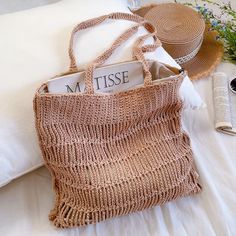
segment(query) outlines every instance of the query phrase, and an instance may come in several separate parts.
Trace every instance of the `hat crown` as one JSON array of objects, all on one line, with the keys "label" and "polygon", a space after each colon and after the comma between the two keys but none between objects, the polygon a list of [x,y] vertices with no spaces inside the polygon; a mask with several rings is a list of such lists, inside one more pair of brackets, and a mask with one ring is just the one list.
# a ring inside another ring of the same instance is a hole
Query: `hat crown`
[{"label": "hat crown", "polygon": [[154,4],[147,6],[135,11],[135,13],[150,21],[156,28],[158,37],[162,43],[163,48],[187,71],[191,79],[198,79],[206,76],[220,63],[223,53],[223,47],[221,43],[216,40],[216,32],[208,30],[208,27],[199,13],[191,8],[177,3],[163,3],[161,4]]},{"label": "hat crown", "polygon": [[145,14],[145,18],[156,24],[158,36],[161,41],[168,43],[185,43],[190,42],[196,39],[202,35],[205,29],[205,23],[201,16],[197,12],[192,9],[181,4],[171,3],[165,4],[158,4]]}]

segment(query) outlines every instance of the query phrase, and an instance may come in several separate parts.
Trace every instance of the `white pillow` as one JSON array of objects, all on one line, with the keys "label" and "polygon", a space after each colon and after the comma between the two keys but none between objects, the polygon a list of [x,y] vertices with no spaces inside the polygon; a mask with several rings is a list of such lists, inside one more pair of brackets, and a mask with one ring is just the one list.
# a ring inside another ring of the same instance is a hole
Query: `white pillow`
[{"label": "white pillow", "polygon": [[[43,165],[36,135],[34,124],[34,117],[32,103],[33,97],[37,87],[43,82],[56,75],[67,70],[69,65],[69,61],[67,51],[69,41],[70,33],[74,25],[87,19],[117,11],[124,12],[129,12],[127,5],[126,0],[101,0],[97,1],[89,0],[63,0],[58,3],[24,11],[0,16],[0,33],[1,37],[0,50],[0,71],[1,75],[0,98],[0,184],[1,187],[13,179],[38,167]],[[110,21],[105,24],[98,26],[92,30],[85,30],[83,34],[79,34],[79,38],[75,47],[76,53],[81,68],[85,67],[89,62],[111,45],[115,38],[134,23],[123,21]],[[187,106],[196,107],[200,107],[202,103],[201,99],[194,89],[190,81],[186,80],[186,88],[181,87],[181,95],[184,99]],[[107,64],[117,62],[130,60],[132,43],[135,38],[134,36],[129,42],[116,51],[115,55],[108,60]],[[155,53],[150,53],[147,57],[152,57],[168,64],[176,65],[175,61],[165,52],[163,48],[159,48]],[[144,33],[144,30],[140,30],[139,34]],[[189,92],[191,96],[187,94]]]}]

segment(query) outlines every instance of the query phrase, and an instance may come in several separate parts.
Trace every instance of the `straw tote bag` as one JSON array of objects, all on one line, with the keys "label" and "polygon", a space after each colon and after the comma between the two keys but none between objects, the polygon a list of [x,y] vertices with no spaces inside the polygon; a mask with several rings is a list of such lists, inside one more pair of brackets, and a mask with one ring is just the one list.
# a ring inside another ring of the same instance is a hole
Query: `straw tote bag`
[{"label": "straw tote bag", "polygon": [[[195,168],[189,138],[182,130],[180,121],[182,106],[182,102],[178,94],[185,72],[181,72],[173,76],[153,82],[148,63],[145,59],[144,53],[154,51],[160,44],[156,34],[155,28],[141,17],[124,13],[115,13],[89,20],[77,25],[72,32],[69,53],[71,60],[70,73],[78,71],[72,49],[74,34],[79,31],[99,24],[108,19],[125,19],[138,23],[126,31],[116,40],[111,47],[89,65],[85,72],[85,91],[80,93],[56,94],[47,93],[47,85],[43,84],[36,92],[34,100],[35,121],[40,145],[45,164],[51,173],[56,199],[54,208],[51,212],[49,218],[57,227],[65,227],[80,226],[98,222],[113,217],[127,214],[131,212],[138,211],[181,197],[199,192],[201,188]],[[103,94],[95,93],[92,82],[94,69],[104,63],[112,54],[114,50],[134,34],[140,26],[144,26],[150,33],[140,37],[134,45],[133,57],[142,63],[144,75],[144,82],[142,86],[127,91],[111,94]],[[143,45],[144,40],[151,35],[154,39],[154,43],[150,45]]]}]

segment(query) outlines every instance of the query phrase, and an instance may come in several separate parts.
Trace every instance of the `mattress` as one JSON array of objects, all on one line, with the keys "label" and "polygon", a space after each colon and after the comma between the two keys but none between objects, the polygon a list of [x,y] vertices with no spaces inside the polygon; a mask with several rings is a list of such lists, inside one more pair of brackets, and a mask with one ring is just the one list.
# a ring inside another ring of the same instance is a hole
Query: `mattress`
[{"label": "mattress", "polygon": [[[184,128],[189,134],[191,139],[191,143],[195,156],[195,160],[201,179],[203,190],[200,194],[178,200],[140,212],[133,213],[126,216],[114,218],[97,224],[79,228],[63,229],[57,229],[50,223],[47,216],[53,204],[54,196],[51,186],[51,180],[50,175],[45,167],[36,170],[16,180],[4,187],[0,189],[0,235],[34,236],[41,235],[49,236],[59,235],[70,236],[74,235],[89,236],[93,235],[102,236],[119,236],[123,235],[136,236],[142,235],[149,236],[159,235],[164,236],[182,236],[189,235],[193,236],[204,235],[210,236],[217,235],[224,236],[222,235],[232,236],[236,235],[236,137],[228,136],[224,134],[218,133],[214,130],[214,119],[212,95],[212,80],[209,78],[195,82],[195,86],[207,104],[207,109],[195,110],[188,109],[184,110],[182,118]],[[218,70],[227,72],[229,75],[236,74],[236,66],[229,64],[221,64]]]}]

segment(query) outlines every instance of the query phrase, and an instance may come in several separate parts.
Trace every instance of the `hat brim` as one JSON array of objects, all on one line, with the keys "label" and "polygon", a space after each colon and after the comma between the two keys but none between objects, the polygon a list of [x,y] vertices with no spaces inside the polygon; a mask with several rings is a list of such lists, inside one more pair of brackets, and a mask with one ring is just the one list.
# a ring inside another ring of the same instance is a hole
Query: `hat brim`
[{"label": "hat brim", "polygon": [[206,30],[204,34],[204,39],[201,47],[199,51],[195,57],[188,62],[181,65],[187,72],[188,70],[188,74],[191,80],[195,80],[200,79],[206,77],[215,69],[217,65],[221,62],[224,51],[223,46],[221,43],[216,40],[216,32],[207,30],[209,29],[206,26]]}]

